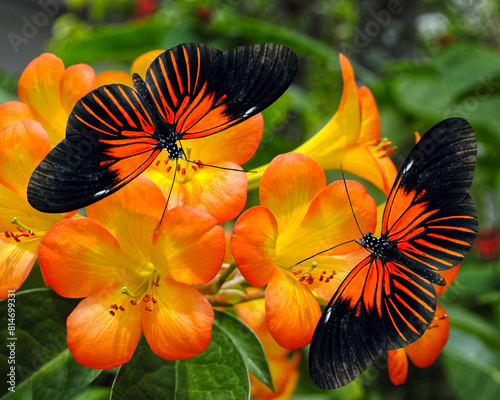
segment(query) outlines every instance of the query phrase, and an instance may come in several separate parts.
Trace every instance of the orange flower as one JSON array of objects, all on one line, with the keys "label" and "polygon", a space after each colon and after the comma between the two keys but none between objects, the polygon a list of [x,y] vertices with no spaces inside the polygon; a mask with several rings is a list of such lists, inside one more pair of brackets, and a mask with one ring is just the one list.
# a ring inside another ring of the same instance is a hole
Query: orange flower
[{"label": "orange flower", "polygon": [[[317,134],[293,151],[311,156],[325,170],[342,168],[359,176],[374,184],[387,195],[397,174],[397,169],[388,157],[394,149],[387,149],[391,142],[381,138],[379,114],[374,97],[367,87],[358,88],[355,82],[353,69],[347,58],[340,53],[340,60],[344,85],[338,112],[331,119]],[[257,168],[258,173],[249,175],[249,189],[256,188],[267,165]]]},{"label": "orange flower", "polygon": [[[408,367],[407,355],[417,367],[424,368],[429,366],[434,363],[445,346],[449,335],[449,319],[444,308],[437,303],[436,313],[433,320],[421,338],[406,347],[395,350],[388,351],[389,372],[389,376],[392,382],[396,385],[404,383],[406,379]],[[457,266],[447,271],[440,272],[447,282],[446,286],[435,286],[436,290],[437,296],[441,295],[454,279],[459,269],[459,264]]]},{"label": "orange flower", "polygon": [[75,298],[86,297],[75,309],[68,319],[68,346],[74,357],[82,365],[93,368],[113,368],[126,362],[131,358],[143,331],[152,350],[161,357],[170,360],[185,359],[201,353],[209,345],[214,314],[212,307],[202,295],[190,285],[206,283],[216,276],[224,257],[224,229],[217,225],[217,220],[203,211],[188,207],[179,207],[167,212],[159,231],[155,234],[164,205],[164,196],[156,185],[144,177],[139,177],[117,193],[87,208],[88,218],[65,220],[55,225],[42,241],[39,253],[41,267],[50,285],[62,296]]},{"label": "orange flower", "polygon": [[[280,346],[274,339],[270,333],[267,324],[265,316],[265,299],[258,299],[252,301],[236,304],[234,308],[238,317],[248,325],[257,334],[263,345],[269,365],[273,381],[274,391],[269,388],[251,374],[250,373],[251,391],[251,397],[266,400],[274,399],[277,400],[283,400],[291,398],[295,391],[300,376],[298,367],[301,357],[300,352],[292,352]],[[248,293],[253,293],[256,289],[252,290],[250,288]]]},{"label": "orange flower", "polygon": [[21,76],[18,87],[18,94],[20,101],[11,101],[0,105],[0,130],[16,122],[20,122],[27,119],[38,121],[50,138],[50,146],[53,147],[63,140],[66,134],[66,126],[69,115],[77,101],[95,87],[96,78],[93,70],[90,66],[82,64],[75,65],[65,69],[61,60],[52,54],[45,53],[33,60],[27,67]]},{"label": "orange flower", "polygon": [[50,146],[48,136],[38,122],[26,120],[11,125],[0,132],[0,233],[0,287],[0,298],[7,298],[9,290],[17,290],[25,280],[30,272],[37,257],[38,247],[45,233],[59,220],[70,217],[74,213],[62,214],[45,214],[34,209],[29,205],[26,194],[29,178],[36,167],[49,151]]},{"label": "orange flower", "polygon": [[[168,156],[163,153],[158,156],[156,160],[143,174],[149,178],[159,186],[167,197],[172,187],[172,192],[169,202],[169,209],[182,205],[188,205],[208,212],[222,223],[235,218],[242,210],[246,202],[247,190],[247,176],[243,172],[219,169],[226,168],[241,170],[240,165],[248,161],[256,151],[261,139],[263,130],[263,116],[259,114],[243,122],[220,133],[203,138],[182,141],[183,146],[187,151],[186,158],[191,161],[195,161],[214,166],[219,168],[198,166],[180,159],[177,164],[169,160]],[[155,50],[142,55],[133,62],[131,69],[131,74],[138,73],[141,77],[145,76],[147,70],[156,57],[161,54],[163,50]],[[121,83],[132,86],[131,75],[114,72],[107,72],[99,75],[97,79],[98,86],[112,83],[119,75]],[[172,178],[178,164],[174,185]]]},{"label": "orange flower", "polygon": [[[231,250],[237,265],[245,279],[255,287],[267,286],[265,293],[267,322],[272,336],[283,347],[290,349],[299,348],[309,344],[321,313],[319,305],[312,291],[327,301],[332,297],[337,287],[353,266],[366,257],[366,251],[354,243],[345,244],[327,252],[323,252],[332,247],[360,236],[350,208],[343,181],[334,182],[327,187],[324,172],[318,164],[308,156],[297,153],[289,153],[275,158],[264,173],[260,187],[260,206],[251,208],[239,218],[234,228],[235,235],[231,242]],[[363,231],[374,231],[376,223],[376,207],[374,201],[359,182],[347,182],[355,214]],[[319,252],[323,253],[300,265],[296,263]]]}]

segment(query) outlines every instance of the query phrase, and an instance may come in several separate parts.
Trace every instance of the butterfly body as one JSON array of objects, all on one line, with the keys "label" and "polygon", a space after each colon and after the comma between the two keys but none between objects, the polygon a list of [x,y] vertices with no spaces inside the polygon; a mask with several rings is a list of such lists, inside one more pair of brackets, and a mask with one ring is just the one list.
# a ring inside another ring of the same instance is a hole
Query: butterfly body
[{"label": "butterfly body", "polygon": [[154,60],[143,79],[135,73],[133,77],[134,88],[119,84],[107,85],[97,88],[78,101],[68,119],[66,138],[51,151],[32,174],[28,187],[28,201],[36,210],[52,213],[67,212],[87,206],[117,191],[145,170],[155,159],[162,150],[166,150],[171,161],[184,157],[181,140],[201,138],[221,132],[256,115],[282,95],[293,79],[297,69],[297,59],[294,53],[283,46],[275,44],[263,44],[240,47],[223,52],[205,44],[185,43],[164,52]]},{"label": "butterfly body", "polygon": [[476,142],[474,133],[467,121],[459,118],[451,118],[440,123],[427,132],[410,153],[399,171],[387,200],[382,219],[382,226],[380,239],[368,232],[355,241],[371,254],[353,268],[341,284],[327,306],[314,332],[309,355],[309,370],[315,384],[324,389],[338,388],[352,381],[371,365],[384,351],[397,349],[409,345],[421,337],[433,319],[437,301],[435,285],[445,285],[445,281],[439,272],[453,268],[463,260],[469,251],[477,234],[477,212],[469,193],[474,171],[476,156]]}]

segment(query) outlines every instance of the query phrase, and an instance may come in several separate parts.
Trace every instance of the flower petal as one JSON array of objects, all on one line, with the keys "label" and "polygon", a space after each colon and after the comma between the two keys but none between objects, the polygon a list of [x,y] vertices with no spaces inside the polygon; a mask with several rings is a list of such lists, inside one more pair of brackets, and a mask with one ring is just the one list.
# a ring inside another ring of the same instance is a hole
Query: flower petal
[{"label": "flower petal", "polygon": [[137,73],[144,79],[146,75],[147,70],[155,59],[166,50],[152,50],[140,56],[132,62],[131,70],[131,74]]},{"label": "flower petal", "polygon": [[220,269],[224,258],[225,246],[224,229],[217,224],[217,220],[213,217],[201,210],[184,206],[169,210],[165,215],[162,225],[154,242],[155,247],[160,248],[163,256],[154,264],[160,266],[163,276],[174,279],[180,282],[191,284],[207,283],[216,276]]},{"label": "flower petal", "polygon": [[39,253],[40,264],[46,278],[55,291],[62,296],[75,298],[88,296],[112,284],[124,286],[134,278],[133,271],[135,266],[134,260],[122,250],[115,238],[104,228],[90,219],[83,218],[79,219],[68,219],[59,222],[48,232],[40,244]]},{"label": "flower petal", "polygon": [[364,86],[359,89],[359,95],[362,107],[362,119],[360,133],[358,140],[358,143],[368,143],[379,140],[381,136],[380,117],[374,96],[371,91],[366,87]]},{"label": "flower petal", "polygon": [[154,234],[166,204],[165,197],[156,185],[144,176],[139,176],[115,193],[94,204],[87,207],[87,216],[100,224],[108,230],[117,240],[125,251],[130,247],[130,243],[134,243],[134,248],[130,249],[132,254],[135,248],[145,249],[152,246]]},{"label": "flower petal", "polygon": [[408,366],[408,362],[406,353],[405,348],[400,348],[400,349],[388,351],[388,361],[389,377],[393,384],[399,385],[405,382],[407,374]]},{"label": "flower petal", "polygon": [[[94,89],[96,86],[96,77],[93,69],[89,66],[85,64],[79,64],[68,67],[64,72],[60,84],[60,94],[63,106],[68,117],[78,100]],[[66,136],[64,135],[61,140]]]},{"label": "flower petal", "polygon": [[178,360],[190,358],[204,351],[208,346],[211,339],[214,316],[213,308],[204,296],[190,286],[172,280],[166,279],[161,281],[157,289],[157,303],[152,306],[153,311],[147,311],[143,306],[142,311],[142,324],[145,336],[152,350],[159,356],[168,360]]},{"label": "flower petal", "polygon": [[48,137],[42,127],[38,122],[30,120],[27,120],[11,125],[0,132],[0,183],[11,190],[21,194],[22,191],[26,198],[25,192],[30,178],[34,170],[50,150]]},{"label": "flower petal", "polygon": [[130,74],[122,71],[106,71],[97,75],[96,82],[96,87],[113,84],[122,84],[133,88],[132,78]]},{"label": "flower petal", "polygon": [[276,219],[278,224],[278,228],[280,232],[300,224],[314,198],[326,188],[326,178],[324,173],[320,166],[308,156],[297,153],[287,153],[289,154],[280,155],[273,159],[263,176],[260,188],[260,197],[261,205],[269,209]]},{"label": "flower petal", "polygon": [[405,348],[406,352],[412,361],[417,367],[424,368],[429,366],[434,363],[445,346],[449,335],[449,319],[443,307],[438,304],[434,318],[430,325],[420,339]]},{"label": "flower petal", "polygon": [[37,257],[37,250],[40,242],[39,238],[32,240],[17,242],[11,239],[6,239],[0,238],[0,299],[8,298],[9,290],[17,291],[24,282],[31,271]]},{"label": "flower petal", "polygon": [[[237,217],[244,207],[246,202],[247,194],[247,178],[245,173],[238,171],[224,170],[207,167],[202,167],[190,181],[185,183],[185,194],[184,205],[194,207],[205,211],[212,215],[221,223],[228,221]],[[224,168],[241,169],[238,165],[231,162],[220,162],[212,165],[214,165]]]},{"label": "flower petal", "polygon": [[83,300],[69,316],[67,322],[68,332],[67,336],[68,346],[75,360],[88,368],[107,369],[119,366],[129,361],[133,354],[141,336],[141,307],[130,305],[124,312],[117,310],[115,315],[111,315],[109,311],[112,304],[119,304],[125,296],[121,292],[120,287],[111,286]]},{"label": "flower petal", "polygon": [[276,267],[272,275],[265,293],[266,309],[267,319],[270,332],[276,341],[283,347],[289,349],[295,349],[303,347],[310,343],[316,326],[321,316],[321,311],[317,301],[308,287],[294,279],[286,273]]},{"label": "flower petal", "polygon": [[268,283],[275,268],[275,259],[276,255],[275,251],[278,234],[277,231],[278,228],[276,220],[270,211],[261,206],[257,206],[248,210],[240,216],[235,225],[233,231],[235,235],[231,239],[231,251],[235,260],[236,264],[244,277],[252,286],[258,287],[262,287]]},{"label": "flower petal", "polygon": [[[277,251],[279,262],[285,265],[292,265],[305,258],[347,241],[353,241],[338,247],[322,256],[345,255],[358,251],[360,247],[354,240],[362,236],[356,224],[357,220],[363,232],[373,232],[376,226],[377,211],[375,202],[362,185],[354,181],[346,181],[349,195],[348,198],[343,181],[336,181],[330,185],[313,200],[299,227],[293,230],[282,231],[279,237]],[[352,204],[352,210],[349,202],[349,196]],[[301,186],[296,189],[301,191]]]},{"label": "flower petal", "polygon": [[61,101],[60,92],[60,83],[64,73],[64,66],[61,60],[52,54],[45,53],[34,59],[27,67],[20,78],[18,88],[18,93],[20,101],[29,105],[37,116],[37,120],[44,126],[45,130],[49,133],[49,137],[53,134],[58,137],[51,141],[52,146],[60,141],[64,137],[68,114]]},{"label": "flower petal", "polygon": [[0,105],[0,131],[17,122],[20,122],[27,119],[30,120],[36,120],[36,115],[27,104],[22,103],[18,101],[10,101]]}]

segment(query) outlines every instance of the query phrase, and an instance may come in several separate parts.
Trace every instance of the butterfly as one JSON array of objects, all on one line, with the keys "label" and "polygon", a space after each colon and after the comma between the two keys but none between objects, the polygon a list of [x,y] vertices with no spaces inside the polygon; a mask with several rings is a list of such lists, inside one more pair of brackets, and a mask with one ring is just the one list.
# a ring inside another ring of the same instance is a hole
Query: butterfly
[{"label": "butterfly", "polygon": [[475,166],[477,145],[474,132],[468,122],[459,118],[451,118],[441,122],[429,130],[414,147],[399,171],[389,195],[383,214],[380,239],[368,232],[355,241],[370,253],[345,278],[326,307],[315,330],[310,347],[309,360],[310,375],[315,384],[322,389],[338,388],[352,381],[371,365],[385,351],[401,348],[410,344],[422,336],[432,320],[436,309],[436,292],[433,285],[446,285],[439,272],[450,269],[459,264],[469,252],[477,234],[477,212],[469,193]]},{"label": "butterfly", "polygon": [[69,116],[65,139],[54,148],[36,168],[30,179],[27,193],[29,203],[37,210],[49,213],[67,212],[90,205],[117,191],[145,170],[163,149],[167,151],[169,159],[176,160],[184,156],[181,140],[200,138],[221,132],[259,113],[281,96],[291,83],[297,71],[297,57],[290,49],[278,44],[261,44],[244,46],[223,52],[205,44],[185,43],[169,49],[156,58],[147,70],[144,81],[137,73],[133,75],[134,89],[122,84],[105,85],[94,90],[79,100]]}]

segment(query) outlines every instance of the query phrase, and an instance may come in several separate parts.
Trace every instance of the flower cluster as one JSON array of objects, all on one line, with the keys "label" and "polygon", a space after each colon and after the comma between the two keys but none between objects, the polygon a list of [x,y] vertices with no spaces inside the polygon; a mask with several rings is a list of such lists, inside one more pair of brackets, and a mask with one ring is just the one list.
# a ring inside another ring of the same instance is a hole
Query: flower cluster
[{"label": "flower cluster", "polygon": [[[360,236],[353,214],[362,230],[374,232],[377,226],[377,206],[363,186],[353,181],[327,183],[324,170],[342,168],[367,180],[388,195],[397,171],[389,156],[393,150],[388,140],[381,138],[379,116],[374,98],[368,88],[356,86],[352,67],[344,55],[340,56],[344,86],[339,109],[324,128],[293,152],[279,156],[247,177],[240,166],[252,157],[262,137],[263,117],[259,114],[219,134],[183,141],[187,160],[194,160],[197,164],[180,159],[177,166],[163,152],[141,176],[114,194],[86,208],[86,217],[76,213],[44,214],[32,208],[27,201],[26,192],[30,176],[49,151],[65,137],[67,120],[77,101],[95,88],[106,84],[121,83],[132,87],[132,72],[144,76],[147,68],[160,51],[145,53],[134,62],[129,73],[108,71],[97,76],[88,65],[76,65],[65,69],[60,59],[50,54],[42,54],[26,68],[19,82],[19,100],[0,105],[0,288],[0,298],[6,298],[8,291],[20,288],[38,258],[46,284],[62,296],[83,299],[68,318],[68,346],[77,362],[92,368],[113,368],[129,361],[143,333],[153,352],[169,361],[192,357],[204,351],[210,342],[214,312],[210,301],[227,299],[226,307],[235,304],[236,314],[254,329],[264,344],[274,378],[275,394],[263,387],[252,377],[254,395],[259,398],[286,397],[292,393],[298,380],[299,353],[290,351],[308,345],[321,314],[320,306],[328,302],[351,269],[366,256],[366,251],[352,241]],[[448,327],[444,309],[438,308],[436,319],[421,340],[406,348],[389,352],[391,380],[402,383],[406,375],[407,355],[419,366],[429,365],[437,356],[446,341]],[[245,291],[230,297],[214,296],[228,278],[234,278],[235,263],[245,281]],[[260,186],[260,205],[242,212],[246,203],[247,191]],[[226,246],[222,224],[238,217],[230,246]],[[168,207],[161,225],[160,219],[170,192]],[[264,296],[254,289],[250,286],[264,289]],[[221,167],[208,168],[199,164]]]}]

